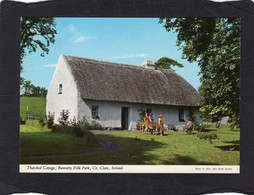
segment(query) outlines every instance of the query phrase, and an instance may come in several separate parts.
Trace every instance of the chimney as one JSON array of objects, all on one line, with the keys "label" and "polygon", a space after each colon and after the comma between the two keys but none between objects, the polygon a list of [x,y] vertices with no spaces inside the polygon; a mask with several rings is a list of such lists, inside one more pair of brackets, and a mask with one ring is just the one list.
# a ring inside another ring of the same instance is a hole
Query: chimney
[{"label": "chimney", "polygon": [[155,64],[151,61],[147,60],[143,62],[142,65],[143,67],[151,69],[155,69]]}]

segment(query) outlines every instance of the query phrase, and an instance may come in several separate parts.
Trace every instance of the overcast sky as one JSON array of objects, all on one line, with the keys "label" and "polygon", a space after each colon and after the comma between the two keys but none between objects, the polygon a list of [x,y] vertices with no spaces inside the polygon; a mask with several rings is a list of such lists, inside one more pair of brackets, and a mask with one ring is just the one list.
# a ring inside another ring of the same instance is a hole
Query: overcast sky
[{"label": "overcast sky", "polygon": [[35,53],[28,54],[24,59],[23,65],[24,69],[23,73],[21,74],[26,80],[30,80],[34,85],[43,86],[48,88],[56,66],[60,54],[69,55],[107,61],[124,63],[136,65],[140,65],[145,60],[157,61],[160,57],[168,57],[178,61],[184,65],[184,68],[175,68],[176,72],[185,79],[197,90],[200,85],[199,78],[197,75],[199,71],[199,68],[196,63],[189,63],[181,58],[183,52],[176,47],[176,34],[170,32],[166,32],[162,24],[158,24],[158,18],[56,18],[56,24],[57,32],[55,44],[51,45],[49,54],[44,57],[40,57],[40,49]]}]

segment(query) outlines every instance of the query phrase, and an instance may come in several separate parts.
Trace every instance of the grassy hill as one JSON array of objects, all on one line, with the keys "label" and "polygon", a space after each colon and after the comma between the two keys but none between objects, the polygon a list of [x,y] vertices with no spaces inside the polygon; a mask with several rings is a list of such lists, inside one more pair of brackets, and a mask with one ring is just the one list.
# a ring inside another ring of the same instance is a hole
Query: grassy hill
[{"label": "grassy hill", "polygon": [[28,111],[33,114],[35,119],[38,119],[39,115],[41,114],[45,115],[46,111],[46,98],[44,97],[20,97],[20,114],[23,120],[26,116],[27,108],[28,105]]}]

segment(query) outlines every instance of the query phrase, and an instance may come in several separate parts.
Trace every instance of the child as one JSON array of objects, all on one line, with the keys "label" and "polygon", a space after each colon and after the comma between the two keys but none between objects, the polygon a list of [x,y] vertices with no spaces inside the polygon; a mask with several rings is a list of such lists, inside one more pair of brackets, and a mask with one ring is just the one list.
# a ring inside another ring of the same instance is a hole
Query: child
[{"label": "child", "polygon": [[163,119],[162,121],[163,115],[162,114],[160,115],[159,116],[158,122],[160,131],[160,136],[163,136],[164,134]]},{"label": "child", "polygon": [[150,122],[154,122],[153,113],[150,113],[149,116],[149,120]]},{"label": "child", "polygon": [[148,114],[147,112],[144,118],[144,122],[149,122],[149,119]]},{"label": "child", "polygon": [[144,118],[145,130],[145,132],[148,132],[148,127],[149,119],[148,114],[147,112]]}]

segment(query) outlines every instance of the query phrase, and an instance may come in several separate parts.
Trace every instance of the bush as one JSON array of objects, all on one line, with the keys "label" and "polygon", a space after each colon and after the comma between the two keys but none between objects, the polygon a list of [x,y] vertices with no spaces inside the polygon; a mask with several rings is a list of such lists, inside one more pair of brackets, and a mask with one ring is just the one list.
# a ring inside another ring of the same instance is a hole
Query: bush
[{"label": "bush", "polygon": [[51,131],[54,133],[59,133],[72,135],[76,137],[79,137],[86,140],[87,143],[90,144],[98,145],[98,144],[95,138],[94,134],[87,130],[83,130],[78,126],[73,127],[73,126],[58,125],[54,124]]},{"label": "bush", "polygon": [[211,141],[210,142],[211,144],[213,139],[218,139],[218,137],[216,133],[206,133],[200,132],[197,134],[197,138],[199,139],[203,139]]},{"label": "bush", "polygon": [[69,124],[69,120],[68,122],[69,116],[69,112],[68,108],[65,112],[64,108],[61,113],[60,111],[60,118],[59,116],[58,121],[61,125],[68,126]]},{"label": "bush", "polygon": [[91,123],[90,128],[93,130],[101,130],[102,128],[102,126],[100,125],[101,124],[93,120]]},{"label": "bush", "polygon": [[46,125],[44,124],[46,124],[44,119],[45,119],[43,114],[41,112],[38,117],[39,120],[38,121],[41,126],[42,127]]},{"label": "bush", "polygon": [[175,130],[177,130],[175,125],[174,124],[172,125],[168,124],[168,129],[171,130],[177,131]]},{"label": "bush", "polygon": [[201,132],[205,132],[207,127],[206,125],[195,125],[194,128],[196,131]]},{"label": "bush", "polygon": [[78,122],[79,127],[83,130],[88,130],[89,128],[90,127],[88,122],[84,116],[83,119],[83,120]]},{"label": "bush", "polygon": [[20,124],[26,124],[26,120],[22,120],[22,117],[20,115]]},{"label": "bush", "polygon": [[46,123],[48,128],[51,129],[54,123],[54,113],[52,113],[48,112],[47,119]]}]

